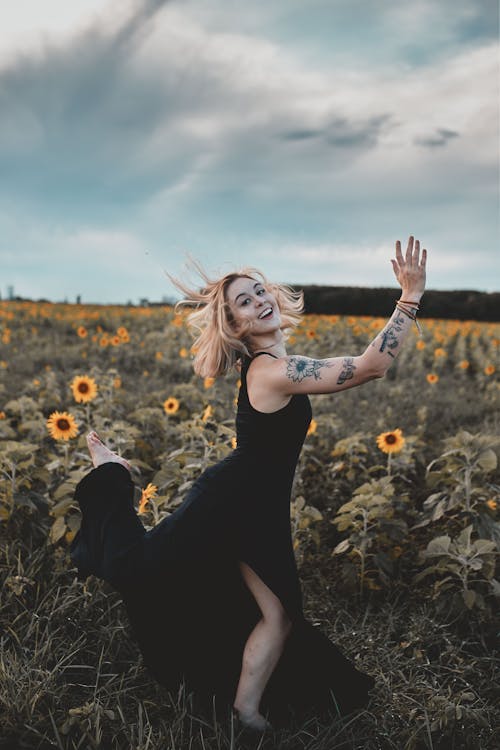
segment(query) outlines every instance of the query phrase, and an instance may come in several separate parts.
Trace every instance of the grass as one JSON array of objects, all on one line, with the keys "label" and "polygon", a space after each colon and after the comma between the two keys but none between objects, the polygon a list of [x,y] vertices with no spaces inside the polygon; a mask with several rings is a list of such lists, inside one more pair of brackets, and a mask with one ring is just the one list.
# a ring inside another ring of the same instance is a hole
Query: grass
[{"label": "grass", "polygon": [[[427,598],[412,594],[411,588],[401,583],[386,592],[373,592],[366,598],[340,596],[332,585],[327,558],[311,554],[301,566],[306,615],[320,626],[359,667],[377,677],[377,689],[366,711],[324,724],[313,719],[305,725],[258,737],[236,728],[229,717],[226,722],[208,719],[193,710],[191,697],[181,690],[175,696],[154,682],[143,666],[118,595],[108,585],[93,578],[78,582],[64,549],[39,545],[44,530],[22,508],[9,520],[9,541],[3,540],[0,659],[0,717],[2,748],[120,749],[125,748],[225,750],[248,747],[317,750],[362,748],[366,750],[458,750],[464,748],[492,750],[500,745],[499,679],[495,621],[486,622],[474,610],[465,618],[447,619]],[[31,526],[32,538],[29,546],[23,541],[25,525]]]}]

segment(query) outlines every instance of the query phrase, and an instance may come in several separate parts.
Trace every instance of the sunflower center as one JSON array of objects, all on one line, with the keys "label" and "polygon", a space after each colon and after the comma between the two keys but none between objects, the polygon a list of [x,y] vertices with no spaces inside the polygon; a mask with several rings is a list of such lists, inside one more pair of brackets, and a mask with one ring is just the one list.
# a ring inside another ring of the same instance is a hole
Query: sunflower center
[{"label": "sunflower center", "polygon": [[89,390],[89,386],[87,383],[83,382],[78,385],[78,390],[79,392],[84,394],[88,392]]},{"label": "sunflower center", "polygon": [[70,429],[70,425],[67,419],[63,418],[61,418],[57,421],[57,425],[60,431],[65,431]]},{"label": "sunflower center", "polygon": [[386,436],[386,443],[388,444],[392,444],[396,443],[396,437],[394,434],[390,434]]}]

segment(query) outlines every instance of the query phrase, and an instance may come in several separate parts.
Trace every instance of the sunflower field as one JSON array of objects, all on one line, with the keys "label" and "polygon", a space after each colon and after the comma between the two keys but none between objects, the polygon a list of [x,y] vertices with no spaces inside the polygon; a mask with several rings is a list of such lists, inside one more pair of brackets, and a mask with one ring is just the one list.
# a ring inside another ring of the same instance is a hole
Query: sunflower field
[{"label": "sunflower field", "polygon": [[[361,669],[377,677],[377,688],[367,709],[353,717],[295,727],[257,739],[238,735],[229,717],[227,725],[195,715],[187,694],[172,695],[154,682],[143,665],[118,594],[98,579],[79,580],[67,551],[80,525],[80,512],[72,497],[77,483],[91,468],[85,436],[91,429],[133,466],[137,509],[146,528],[151,528],[180,504],[198,473],[236,448],[234,425],[239,372],[217,379],[196,377],[192,368],[192,342],[184,317],[169,306],[96,306],[0,301],[0,748],[129,748],[145,749],[277,747],[289,750],[344,748],[412,750],[492,749],[500,747],[498,628],[500,524],[499,323],[421,319],[422,336],[415,330],[385,377],[337,394],[311,396],[313,416],[294,481],[291,511],[294,546],[303,588],[306,616],[325,631]],[[306,315],[287,342],[287,352],[321,358],[359,355],[386,323],[384,318]]]}]

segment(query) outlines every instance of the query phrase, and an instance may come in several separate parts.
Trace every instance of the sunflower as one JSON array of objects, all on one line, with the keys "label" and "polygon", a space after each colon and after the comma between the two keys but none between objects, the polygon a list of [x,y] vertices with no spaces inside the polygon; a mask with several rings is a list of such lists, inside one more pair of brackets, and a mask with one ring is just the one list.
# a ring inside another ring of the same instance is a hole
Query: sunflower
[{"label": "sunflower", "polygon": [[123,338],[127,338],[128,340],[129,335],[128,331],[125,326],[121,326],[117,329],[116,333],[121,339]]},{"label": "sunflower", "polygon": [[69,412],[62,412],[54,411],[49,417],[46,424],[52,438],[56,440],[68,440],[77,436],[78,434],[78,429],[74,418]]},{"label": "sunflower", "polygon": [[122,342],[123,344],[123,340],[120,336],[116,335],[115,335],[110,338],[110,344],[113,346],[119,346]]},{"label": "sunflower", "polygon": [[237,439],[234,435],[232,438],[231,436],[231,446],[234,451],[237,447]]},{"label": "sunflower", "polygon": [[469,368],[470,364],[468,360],[464,359],[459,362],[458,365],[459,368],[464,370]]},{"label": "sunflower", "polygon": [[144,490],[143,488],[140,500],[138,509],[138,513],[141,514],[145,513],[145,508],[148,502],[156,496],[158,488],[157,486],[149,483]]},{"label": "sunflower", "polygon": [[306,332],[306,337],[312,339],[316,338],[316,331],[313,329],[308,329]]},{"label": "sunflower", "polygon": [[215,381],[215,378],[213,377],[205,377],[204,380],[204,388],[207,389],[213,386]]},{"label": "sunflower", "polygon": [[492,375],[495,371],[495,366],[491,364],[488,364],[484,369],[484,373],[489,376],[490,375]]},{"label": "sunflower", "polygon": [[444,348],[440,347],[439,347],[434,350],[434,357],[436,358],[443,357],[447,356],[447,353]]},{"label": "sunflower", "polygon": [[174,397],[169,397],[164,401],[163,406],[164,410],[167,415],[174,414],[178,411],[180,404],[178,400]]},{"label": "sunflower", "polygon": [[112,383],[113,387],[119,389],[117,388],[121,388],[122,384],[122,381],[120,376],[116,376],[113,380]]},{"label": "sunflower", "polygon": [[182,347],[179,351],[179,355],[181,358],[185,358],[188,357],[189,352],[188,351],[185,347]]},{"label": "sunflower", "polygon": [[377,445],[379,449],[386,453],[397,453],[401,451],[405,443],[405,439],[400,428],[390,431],[381,434],[377,438]]},{"label": "sunflower", "polygon": [[486,505],[492,510],[496,510],[498,504],[496,500],[492,499],[490,499],[486,501]]},{"label": "sunflower", "polygon": [[317,423],[315,419],[311,419],[311,421],[310,423],[306,434],[309,435],[316,433],[317,427]]},{"label": "sunflower", "polygon": [[439,377],[437,374],[433,373],[430,373],[426,375],[426,379],[428,383],[433,384],[437,383],[439,381]]},{"label": "sunflower", "polygon": [[0,420],[2,420],[6,419],[6,415],[4,411],[0,411]]},{"label": "sunflower", "polygon": [[95,399],[98,389],[94,379],[85,375],[80,376],[76,376],[70,385],[75,400],[79,403],[87,403]]},{"label": "sunflower", "polygon": [[86,328],[82,325],[77,328],[77,335],[81,338],[85,338],[88,336],[88,332]]},{"label": "sunflower", "polygon": [[426,343],[422,340],[420,339],[416,342],[416,346],[417,350],[422,350],[426,347]]}]

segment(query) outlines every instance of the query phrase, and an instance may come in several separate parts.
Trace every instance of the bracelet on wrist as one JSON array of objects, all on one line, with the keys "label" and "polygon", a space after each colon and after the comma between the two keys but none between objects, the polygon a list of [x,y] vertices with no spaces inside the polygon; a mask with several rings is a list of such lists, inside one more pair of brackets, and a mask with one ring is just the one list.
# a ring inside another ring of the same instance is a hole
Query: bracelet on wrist
[{"label": "bracelet on wrist", "polygon": [[399,310],[409,318],[414,321],[417,327],[420,336],[422,335],[422,331],[418,321],[416,317],[418,306],[417,304],[417,309],[408,309],[400,300],[396,300],[396,308]]},{"label": "bracelet on wrist", "polygon": [[407,300],[399,299],[398,302],[403,302],[401,303],[412,305],[417,307],[418,309],[420,305],[418,302],[415,302]]}]

